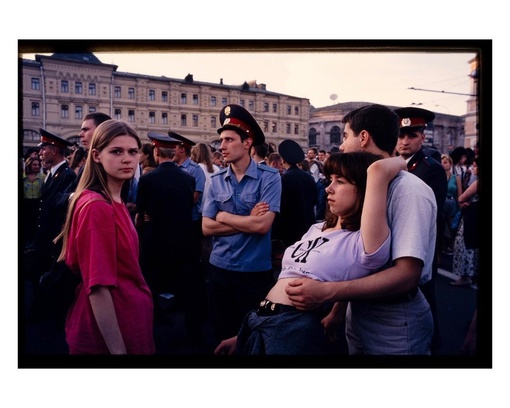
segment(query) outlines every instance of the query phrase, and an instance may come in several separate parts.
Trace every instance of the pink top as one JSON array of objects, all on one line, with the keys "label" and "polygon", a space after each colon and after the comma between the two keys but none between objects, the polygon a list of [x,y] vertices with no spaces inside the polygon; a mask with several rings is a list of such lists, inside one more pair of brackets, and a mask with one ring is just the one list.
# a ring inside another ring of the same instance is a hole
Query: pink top
[{"label": "pink top", "polygon": [[77,287],[75,300],[68,313],[66,324],[66,337],[71,354],[109,354],[108,349],[97,325],[88,296],[94,286],[106,286],[110,289],[119,325],[128,354],[151,354],[155,352],[153,337],[153,303],[151,293],[142,275],[138,260],[139,251],[138,237],[125,204],[106,202],[100,194],[85,189],[77,203],[73,216],[66,256],[66,263],[74,273],[81,274],[82,282]]}]

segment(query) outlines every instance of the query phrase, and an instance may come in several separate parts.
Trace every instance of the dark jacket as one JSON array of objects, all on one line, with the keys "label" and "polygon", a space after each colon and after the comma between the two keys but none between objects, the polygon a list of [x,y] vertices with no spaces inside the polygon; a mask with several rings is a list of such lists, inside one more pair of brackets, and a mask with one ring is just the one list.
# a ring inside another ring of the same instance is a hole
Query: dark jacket
[{"label": "dark jacket", "polygon": [[286,247],[301,239],[303,235],[315,221],[315,214],[314,207],[317,203],[317,189],[313,177],[308,173],[295,166],[291,166],[282,176],[282,189],[280,211],[277,215],[273,224],[272,239],[281,240]]}]

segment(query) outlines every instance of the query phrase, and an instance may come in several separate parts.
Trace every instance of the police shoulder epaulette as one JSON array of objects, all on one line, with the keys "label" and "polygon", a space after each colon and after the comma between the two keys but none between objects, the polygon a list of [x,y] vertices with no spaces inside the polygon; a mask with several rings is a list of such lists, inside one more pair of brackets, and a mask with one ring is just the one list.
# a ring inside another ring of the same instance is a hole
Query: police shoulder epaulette
[{"label": "police shoulder epaulette", "polygon": [[219,175],[224,174],[228,169],[229,168],[224,168],[219,171],[212,174],[211,173],[211,177],[215,177]]},{"label": "police shoulder epaulette", "polygon": [[423,160],[427,165],[435,164],[433,163],[436,162],[436,160],[429,156],[425,156]]},{"label": "police shoulder epaulette", "polygon": [[257,166],[260,170],[261,169],[265,171],[268,171],[272,173],[278,173],[278,170],[274,168],[264,164],[260,164]]}]

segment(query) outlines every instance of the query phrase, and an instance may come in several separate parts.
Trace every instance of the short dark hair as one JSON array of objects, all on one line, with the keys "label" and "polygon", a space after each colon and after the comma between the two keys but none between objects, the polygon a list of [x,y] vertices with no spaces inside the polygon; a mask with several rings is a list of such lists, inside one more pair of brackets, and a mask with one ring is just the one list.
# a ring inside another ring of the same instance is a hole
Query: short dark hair
[{"label": "short dark hair", "polygon": [[110,120],[111,118],[110,116],[104,113],[100,112],[90,112],[85,116],[83,120],[88,120],[92,119],[93,120],[96,127],[107,120]]},{"label": "short dark hair", "polygon": [[449,154],[452,159],[454,165],[456,165],[461,160],[462,156],[466,156],[467,159],[467,153],[465,148],[461,146],[457,146],[459,147],[455,147]]},{"label": "short dark hair", "polygon": [[398,140],[399,130],[399,119],[398,115],[386,106],[375,104],[371,104],[354,110],[345,115],[341,122],[345,124],[348,123],[355,134],[358,135],[364,130],[368,132],[376,145],[379,149],[392,155]]},{"label": "short dark hair", "polygon": [[252,147],[257,155],[258,156],[264,158],[268,155],[269,149],[269,144],[265,142],[261,144],[256,146],[252,146]]}]

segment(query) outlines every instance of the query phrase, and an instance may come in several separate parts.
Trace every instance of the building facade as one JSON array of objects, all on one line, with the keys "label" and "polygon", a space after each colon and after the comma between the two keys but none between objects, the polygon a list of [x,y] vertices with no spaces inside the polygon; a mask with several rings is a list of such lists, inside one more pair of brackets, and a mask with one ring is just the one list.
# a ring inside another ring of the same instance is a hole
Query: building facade
[{"label": "building facade", "polygon": [[106,113],[115,119],[127,121],[135,127],[143,141],[148,141],[147,132],[165,133],[172,130],[196,142],[203,142],[217,148],[219,143],[219,113],[222,107],[228,104],[238,104],[245,107],[256,119],[266,135],[266,141],[277,146],[281,140],[292,139],[298,142],[305,150],[308,146],[308,124],[311,104],[308,99],[268,91],[265,85],[250,81],[240,85],[226,85],[221,78],[219,83],[198,82],[189,74],[183,79],[151,76],[117,71],[118,66],[103,63],[93,54],[64,54],[56,53],[50,56],[36,55],[35,60],[20,59],[20,84],[22,116],[22,149],[38,145],[40,140],[39,127],[76,143],[82,121],[87,113],[96,111]]},{"label": "building facade", "polygon": [[470,67],[471,95],[467,102],[467,112],[465,116],[465,136],[464,147],[473,149],[478,139],[479,108],[478,97],[477,97],[479,85],[479,75],[478,56],[469,61]]},{"label": "building facade", "polygon": [[[329,151],[340,146],[344,128],[342,121],[343,117],[349,112],[353,110],[372,103],[373,102],[346,102],[320,108],[312,108],[310,112],[308,142],[309,146]],[[424,144],[426,146],[432,146],[438,149],[442,153],[447,153],[457,146],[464,146],[465,142],[464,127],[464,117],[439,113],[435,112],[436,117],[431,125],[430,123],[425,132],[426,138]],[[396,106],[387,106],[391,109],[399,108]]]}]

